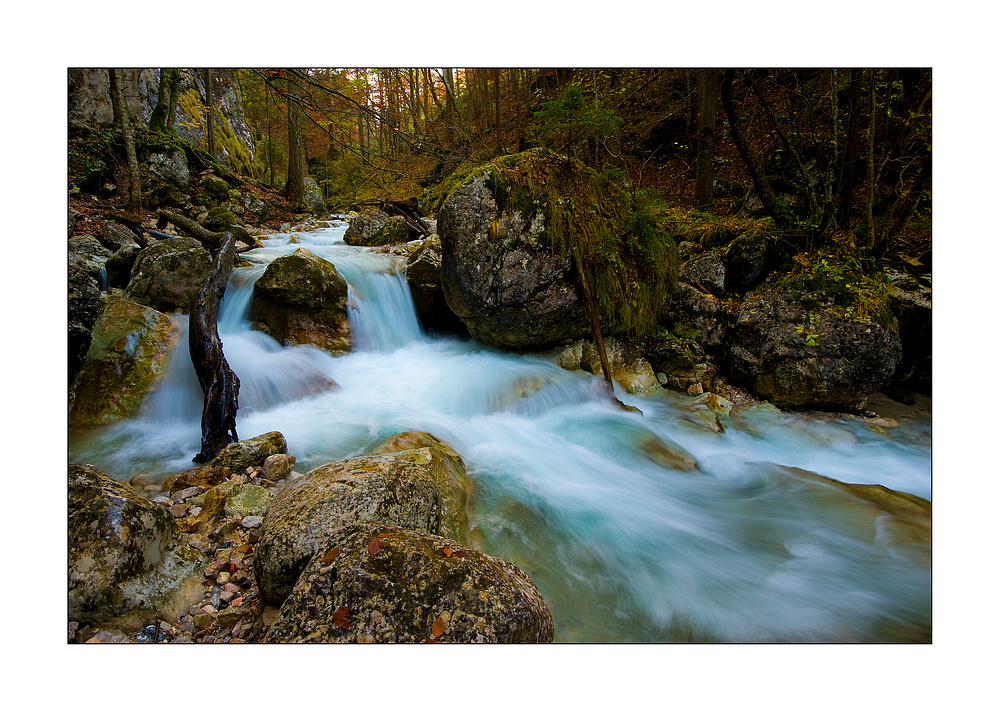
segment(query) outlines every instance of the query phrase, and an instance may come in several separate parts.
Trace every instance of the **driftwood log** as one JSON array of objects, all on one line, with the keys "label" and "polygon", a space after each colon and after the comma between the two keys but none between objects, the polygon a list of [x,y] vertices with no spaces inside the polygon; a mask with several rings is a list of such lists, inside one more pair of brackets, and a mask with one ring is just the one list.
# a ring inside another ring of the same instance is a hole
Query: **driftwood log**
[{"label": "driftwood log", "polygon": [[201,422],[201,451],[193,458],[195,462],[208,462],[215,458],[225,446],[239,440],[236,430],[236,418],[238,407],[239,379],[229,366],[225,358],[217,327],[218,310],[235,260],[235,237],[229,232],[223,234],[222,245],[215,258],[212,270],[204,281],[195,303],[192,307],[189,324],[189,351],[204,397],[204,404]]}]

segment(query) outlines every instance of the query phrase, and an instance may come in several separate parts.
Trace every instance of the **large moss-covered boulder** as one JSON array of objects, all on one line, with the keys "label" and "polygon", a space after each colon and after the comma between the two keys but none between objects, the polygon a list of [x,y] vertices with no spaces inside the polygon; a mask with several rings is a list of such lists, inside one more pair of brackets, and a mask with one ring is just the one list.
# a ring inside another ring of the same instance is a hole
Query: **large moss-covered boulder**
[{"label": "large moss-covered boulder", "polygon": [[[148,611],[151,618],[177,615],[191,602],[186,600],[182,584],[201,562],[197,552],[182,542],[174,519],[166,509],[144,499],[127,486],[116,481],[89,465],[72,463],[69,467],[68,488],[69,619],[81,622],[97,622],[138,610]],[[200,586],[195,594],[201,595]]]},{"label": "large moss-covered boulder", "polygon": [[316,468],[281,490],[268,507],[260,532],[254,559],[255,577],[265,602],[278,604],[287,596],[304,568],[326,539],[338,528],[357,521],[376,521],[430,533],[438,534],[440,525],[440,494],[426,468],[403,459],[390,456],[374,456],[335,462]]},{"label": "large moss-covered boulder", "polygon": [[407,431],[389,437],[374,447],[373,455],[390,454],[397,458],[407,460],[425,468],[438,489],[440,496],[440,524],[438,534],[465,544],[469,543],[469,526],[466,507],[470,494],[470,486],[464,461],[450,445],[431,434],[423,431]]},{"label": "large moss-covered boulder", "polygon": [[538,643],[551,642],[554,635],[551,613],[531,579],[512,563],[467,549],[450,539],[374,522],[362,522],[344,527],[325,541],[306,567],[264,638],[264,642],[447,642]]},{"label": "large moss-covered boulder", "polygon": [[92,332],[92,341],[78,379],[69,418],[70,425],[92,425],[108,423],[136,414],[147,392],[165,372],[170,352],[181,333],[180,325],[168,315],[121,298],[111,298]]},{"label": "large moss-covered boulder", "polygon": [[350,332],[347,311],[347,284],[331,263],[300,247],[294,253],[275,259],[255,283],[250,306],[250,314],[254,328],[272,336],[284,345],[307,344],[319,347],[335,355],[346,353],[351,350]]},{"label": "large moss-covered boulder", "polygon": [[890,383],[902,352],[895,317],[886,311],[867,318],[847,317],[834,307],[834,299],[831,295],[787,289],[776,283],[764,285],[747,296],[740,308],[729,352],[730,376],[746,385],[753,394],[780,407],[855,410],[863,408],[868,396]]},{"label": "large moss-covered boulder", "polygon": [[212,269],[212,257],[199,241],[188,237],[177,237],[156,242],[145,248],[136,256],[132,269],[129,283],[124,294],[125,298],[161,311],[178,311],[189,312],[205,279]]},{"label": "large moss-covered boulder", "polygon": [[207,213],[202,222],[203,226],[207,229],[214,232],[223,232],[230,229],[236,222],[236,216],[229,208],[228,204],[229,203],[211,208]]},{"label": "large moss-covered boulder", "polygon": [[177,149],[152,153],[149,158],[149,166],[151,173],[168,184],[180,188],[186,188],[190,181],[190,170],[185,152]]},{"label": "large moss-covered boulder", "polygon": [[496,160],[471,172],[443,203],[437,220],[442,247],[442,286],[449,306],[479,342],[503,348],[544,348],[560,342],[590,335],[590,325],[581,299],[573,252],[578,247],[604,334],[628,331],[640,333],[654,325],[663,308],[666,294],[676,282],[678,259],[675,244],[652,212],[635,210],[631,197],[579,162],[542,151],[533,150]]}]

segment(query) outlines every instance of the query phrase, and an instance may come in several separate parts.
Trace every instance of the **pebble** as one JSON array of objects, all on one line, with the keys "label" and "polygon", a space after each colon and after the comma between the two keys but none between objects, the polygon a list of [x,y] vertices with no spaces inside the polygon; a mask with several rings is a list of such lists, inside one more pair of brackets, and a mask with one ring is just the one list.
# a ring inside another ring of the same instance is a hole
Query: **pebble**
[{"label": "pebble", "polygon": [[230,578],[230,573],[224,570],[217,575],[216,580],[217,584],[225,584],[229,582]]},{"label": "pebble", "polygon": [[197,486],[192,486],[173,493],[172,499],[177,502],[182,502],[207,490],[203,487]]},{"label": "pebble", "polygon": [[182,503],[178,503],[168,507],[168,510],[173,517],[178,518],[185,516],[187,509],[187,505]]},{"label": "pebble", "polygon": [[200,630],[206,629],[214,625],[215,619],[211,614],[205,613],[201,613],[193,618],[194,625]]},{"label": "pebble", "polygon": [[165,505],[173,505],[173,500],[169,497],[162,495],[155,497],[152,501],[155,503]]},{"label": "pebble", "polygon": [[257,528],[261,526],[263,521],[262,517],[254,515],[244,517],[241,521],[241,527],[248,529],[253,529]]}]

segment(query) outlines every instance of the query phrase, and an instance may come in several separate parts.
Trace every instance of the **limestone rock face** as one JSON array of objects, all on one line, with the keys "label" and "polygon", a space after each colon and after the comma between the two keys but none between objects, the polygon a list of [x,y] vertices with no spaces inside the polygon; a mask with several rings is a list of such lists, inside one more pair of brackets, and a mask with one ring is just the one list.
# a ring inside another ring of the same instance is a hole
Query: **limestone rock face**
[{"label": "limestone rock face", "polygon": [[729,316],[720,299],[687,283],[680,283],[677,288],[670,303],[666,320],[672,333],[684,335],[694,339],[705,351],[714,355],[722,352],[727,342],[729,325]]},{"label": "limestone rock face", "polygon": [[125,298],[161,311],[179,311],[188,312],[212,267],[212,258],[208,251],[195,238],[178,237],[159,241],[145,248],[136,256],[129,283],[124,294]]},{"label": "limestone rock face", "polygon": [[279,492],[271,502],[265,515],[254,557],[254,570],[262,598],[268,602],[277,604],[285,599],[308,562],[328,537],[338,528],[356,521],[376,521],[436,534],[440,526],[440,493],[424,467],[393,456],[372,456],[331,463],[314,469]]},{"label": "limestone rock face", "polygon": [[719,297],[723,296],[725,292],[726,267],[722,258],[713,252],[708,252],[689,259],[681,268],[678,280]]},{"label": "limestone rock face", "polygon": [[554,631],[550,611],[532,581],[513,564],[463,547],[450,539],[374,522],[360,522],[343,528],[322,542],[279,612],[279,616],[264,637],[264,642],[458,642],[533,643],[552,642]]},{"label": "limestone rock face", "polygon": [[[611,376],[617,382],[630,394],[634,395],[655,392],[661,388],[650,363],[632,346],[615,338],[605,339],[605,349],[611,369]],[[560,365],[570,371],[578,368],[603,378],[603,370],[597,348],[592,342],[586,341],[567,347],[560,356]]]},{"label": "limestone rock face", "polygon": [[391,436],[376,446],[372,455],[390,454],[397,458],[407,460],[425,468],[438,489],[440,496],[441,510],[439,534],[465,544],[469,544],[469,526],[466,509],[470,491],[470,486],[464,461],[451,446],[429,433],[421,431],[408,431]]},{"label": "limestone rock face", "polygon": [[199,562],[197,552],[181,542],[175,522],[167,510],[144,499],[127,486],[114,480],[89,465],[73,464],[69,466],[68,490],[69,531],[69,619],[83,622],[96,621],[124,614],[135,609],[157,611],[169,606],[171,596],[187,574],[191,573]]},{"label": "limestone rock face", "polygon": [[576,289],[570,257],[557,255],[539,236],[545,226],[543,212],[528,216],[518,209],[500,210],[484,178],[480,175],[456,190],[440,209],[438,226],[442,245],[442,286],[448,305],[467,327],[474,338],[488,345],[504,348],[543,348],[557,342],[589,335],[590,327]]},{"label": "limestone rock face", "polygon": [[284,345],[307,344],[319,347],[335,355],[350,352],[351,345],[347,307],[347,285],[332,263],[318,257],[302,247],[293,253],[274,260],[255,284],[250,306],[250,315],[254,322],[253,327],[272,336]]},{"label": "limestone rock face", "polygon": [[235,474],[241,474],[249,467],[260,467],[269,456],[287,453],[287,444],[283,435],[277,431],[270,432],[227,445],[209,465],[213,468],[227,468]]},{"label": "limestone rock face", "polygon": [[165,371],[170,352],[180,335],[180,328],[177,322],[165,314],[124,299],[116,298],[108,301],[106,308],[94,327],[91,344],[78,379],[69,419],[71,425],[93,425],[112,422],[136,414],[147,391]]},{"label": "limestone rock face", "polygon": [[741,306],[730,350],[730,375],[736,380],[744,382],[755,396],[768,400],[779,407],[808,407],[855,410],[862,408],[868,396],[890,383],[901,356],[901,346],[895,323],[888,327],[870,320],[862,321],[843,319],[828,310],[809,308],[805,301],[821,302],[824,296],[807,293],[794,294],[790,291],[764,285],[748,295]]}]

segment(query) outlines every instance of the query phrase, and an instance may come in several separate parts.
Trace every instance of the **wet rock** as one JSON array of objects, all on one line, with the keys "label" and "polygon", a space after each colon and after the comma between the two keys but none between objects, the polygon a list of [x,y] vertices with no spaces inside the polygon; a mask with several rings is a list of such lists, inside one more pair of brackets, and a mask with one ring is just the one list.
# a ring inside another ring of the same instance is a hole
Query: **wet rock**
[{"label": "wet rock", "polygon": [[108,300],[105,310],[95,325],[86,360],[80,372],[69,417],[70,425],[92,425],[110,422],[136,414],[147,392],[165,371],[170,352],[180,335],[180,328],[176,321],[167,315],[124,299],[113,298]]},{"label": "wet rock", "polygon": [[390,454],[397,458],[404,459],[425,468],[439,491],[441,508],[438,534],[465,544],[469,543],[469,525],[467,515],[467,504],[471,491],[464,461],[450,445],[429,433],[422,431],[407,431],[389,437],[374,447],[373,455]]},{"label": "wet rock", "polygon": [[932,358],[931,323],[932,310],[930,276],[922,275],[918,277],[894,271],[889,271],[890,289],[890,306],[898,320],[902,354],[894,376],[894,384],[928,396],[931,391]]},{"label": "wet rock", "polygon": [[97,284],[101,284],[101,273],[107,261],[113,253],[106,248],[95,238],[91,236],[70,238],[68,253],[70,263],[75,264],[86,272]]},{"label": "wet rock", "polygon": [[688,335],[699,344],[705,352],[713,354],[721,353],[727,343],[730,318],[722,302],[716,297],[688,284],[679,284],[670,302],[664,322],[669,325],[671,333]]},{"label": "wet rock", "polygon": [[335,529],[355,521],[379,521],[437,534],[440,526],[440,494],[426,469],[405,460],[386,455],[357,458],[323,465],[296,480],[274,497],[266,511],[254,554],[254,573],[263,601],[278,604],[286,597],[308,561]]},{"label": "wet rock", "polygon": [[554,633],[551,614],[533,582],[513,564],[463,547],[453,540],[379,523],[361,522],[345,527],[325,541],[307,566],[263,640],[267,642],[535,642],[551,642]]},{"label": "wet rock", "polygon": [[209,465],[216,469],[224,468],[234,473],[242,473],[249,467],[259,467],[272,455],[287,454],[287,444],[282,434],[276,430],[227,445]]},{"label": "wet rock", "polygon": [[312,212],[316,217],[323,218],[329,216],[329,211],[316,180],[309,176],[305,176],[304,182],[303,202]]},{"label": "wet rock", "polygon": [[389,215],[377,210],[350,215],[348,228],[345,232],[344,237],[345,244],[370,246],[374,237],[389,219]]},{"label": "wet rock", "polygon": [[351,347],[347,307],[347,285],[331,263],[300,247],[294,253],[274,260],[255,284],[250,306],[250,314],[254,328],[270,335],[284,345],[307,344],[319,347],[335,355],[349,352]]},{"label": "wet rock", "polygon": [[140,251],[134,262],[129,283],[124,294],[125,298],[161,311],[179,311],[188,312],[212,266],[212,257],[197,239],[186,237],[177,237],[156,242]]},{"label": "wet rock", "polygon": [[119,223],[110,220],[102,222],[102,229],[103,235],[100,240],[103,246],[113,253],[119,250],[123,247],[135,245],[139,247],[140,238],[130,229]]},{"label": "wet rock", "polygon": [[136,259],[142,248],[136,242],[120,246],[107,260],[105,267],[109,286],[117,288],[125,288],[128,284],[131,277],[131,272]]},{"label": "wet rock", "polygon": [[[661,387],[650,364],[634,346],[614,338],[605,339],[605,348],[613,378],[628,393],[633,395],[646,394],[660,390]],[[581,369],[603,378],[603,370],[598,351],[592,342],[582,342],[580,362]]]},{"label": "wet rock", "polygon": [[92,340],[92,331],[103,309],[100,292],[97,285],[84,269],[70,262],[68,266],[68,333],[69,383],[73,382],[83,365]]},{"label": "wet rock", "polygon": [[296,461],[294,456],[286,454],[274,454],[269,456],[262,462],[262,476],[273,481],[284,479],[293,469]]},{"label": "wet rock", "polygon": [[173,518],[165,509],[142,498],[128,486],[113,480],[90,465],[74,464],[69,466],[68,486],[69,538],[69,618],[86,623],[103,620],[135,610],[146,610],[169,615],[173,608],[184,603],[183,580],[190,575],[195,575],[200,558],[195,551],[182,542]]},{"label": "wet rock", "polygon": [[861,321],[839,317],[834,311],[814,306],[825,303],[823,294],[799,293],[765,285],[749,295],[742,304],[733,332],[729,374],[734,380],[744,383],[753,394],[780,407],[805,407],[856,410],[862,408],[867,397],[890,382],[901,355],[901,346],[895,323],[883,324],[870,319]]},{"label": "wet rock", "polygon": [[190,469],[183,473],[169,476],[164,482],[163,488],[173,496],[180,491],[196,487],[202,490],[194,494],[199,494],[208,488],[221,483],[225,481],[231,473],[228,467],[217,467],[209,465],[205,465]]},{"label": "wet rock", "polygon": [[409,243],[406,265],[406,276],[415,308],[422,324],[425,328],[438,331],[461,332],[465,330],[464,326],[448,305],[444,293],[441,281],[441,259],[442,253],[440,236],[434,234],[427,238]]}]

